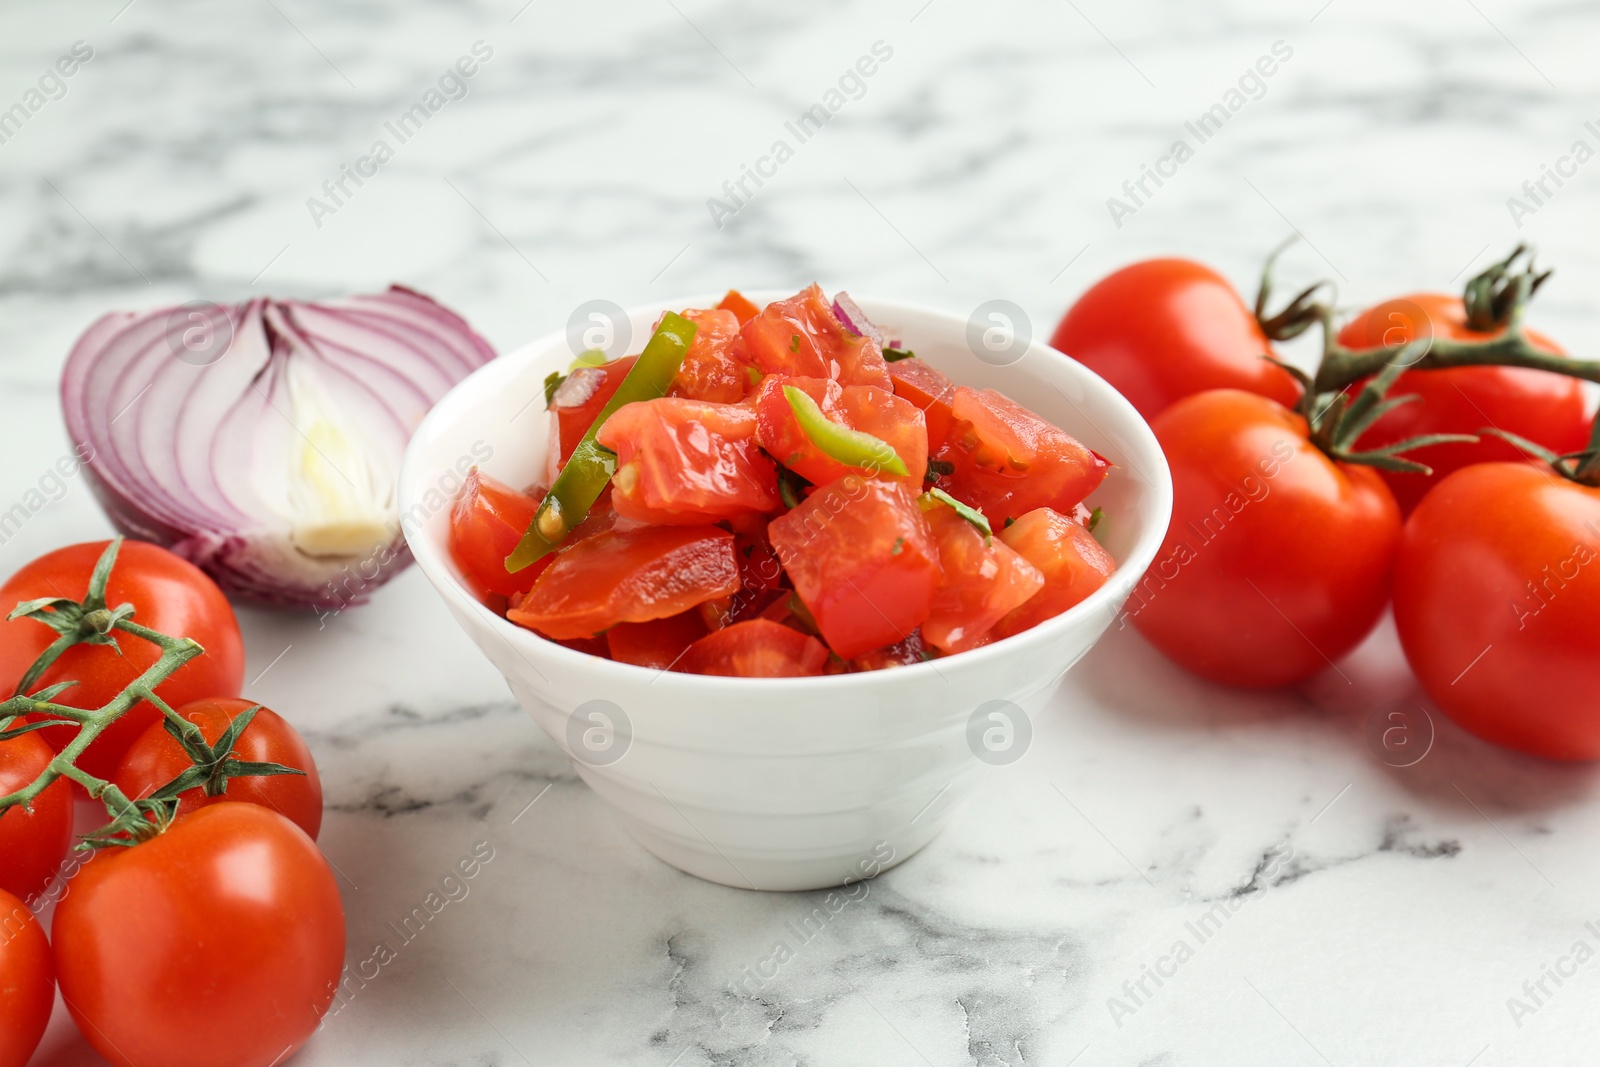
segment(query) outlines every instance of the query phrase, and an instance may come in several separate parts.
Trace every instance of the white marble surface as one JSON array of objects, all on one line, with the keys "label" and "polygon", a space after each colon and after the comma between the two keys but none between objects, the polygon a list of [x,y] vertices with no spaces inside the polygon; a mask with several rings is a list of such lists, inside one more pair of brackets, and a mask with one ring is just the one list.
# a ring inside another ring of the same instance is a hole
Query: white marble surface
[{"label": "white marble surface", "polygon": [[[265,292],[314,296],[406,281],[459,308],[502,349],[560,326],[579,302],[813,280],[963,310],[1000,295],[1023,304],[1044,332],[1076,292],[1113,265],[1161,251],[1203,256],[1247,286],[1262,253],[1296,227],[1307,238],[1286,263],[1296,279],[1332,273],[1351,303],[1450,280],[1530,234],[1560,271],[1541,298],[1538,322],[1574,350],[1598,346],[1600,163],[1589,163],[1518,230],[1505,201],[1600,118],[1593,5],[1476,0],[1286,2],[840,0],[802,5],[660,0],[357,3],[101,1],[0,8],[0,107],[19,99],[79,39],[95,56],[0,151],[0,504],[18,500],[65,447],[53,390],[68,343],[101,310]],[[709,886],[667,868],[627,840],[412,573],[321,630],[308,618],[246,612],[251,692],[307,730],[329,788],[325,851],[342,872],[354,965],[479,841],[496,853],[470,890],[339,1011],[295,1062],[322,1065],[704,1064],[1417,1065],[1591,1064],[1600,1034],[1600,962],[1588,962],[1519,1021],[1506,1004],[1599,928],[1596,771],[1533,762],[1488,749],[1441,722],[1430,754],[1405,770],[1380,763],[1364,738],[1369,716],[1415,691],[1386,627],[1349,663],[1295,692],[1242,695],[1195,682],[1164,663],[1131,631],[1113,632],[1068,680],[1025,759],[990,778],[944,838],[874,883],[757,993],[726,990],[818,901]],[[469,88],[318,228],[305,203],[480,39],[494,50]],[[880,39],[894,55],[724,228],[715,227],[705,204]],[[1105,203],[1280,39],[1294,54],[1243,109],[1119,229]],[[0,549],[0,569],[108,527],[77,482]],[[52,1067],[97,1063],[60,1013],[37,1061]],[[1149,964],[1172,975],[1124,1012],[1109,1005]],[[1188,925],[1230,899],[1235,909],[1203,945]],[[1193,958],[1162,962],[1181,939]]]}]

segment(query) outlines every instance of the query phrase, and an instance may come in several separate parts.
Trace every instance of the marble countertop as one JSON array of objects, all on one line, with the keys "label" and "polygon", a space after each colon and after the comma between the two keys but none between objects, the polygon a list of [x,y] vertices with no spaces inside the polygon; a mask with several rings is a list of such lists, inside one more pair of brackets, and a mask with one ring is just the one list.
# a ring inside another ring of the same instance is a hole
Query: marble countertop
[{"label": "marble countertop", "polygon": [[[1540,297],[1539,324],[1574,350],[1600,346],[1599,174],[1562,161],[1600,115],[1596,8],[1572,2],[1295,0],[1289,2],[830,0],[802,5],[674,0],[434,2],[94,0],[0,8],[0,108],[25,104],[0,150],[0,506],[18,500],[66,447],[54,387],[69,343],[100,311],[267,293],[317,296],[407,282],[459,309],[502,350],[557,328],[591,298],[629,305],[675,293],[825,283],[964,311],[994,297],[1016,300],[1044,333],[1076,293],[1114,265],[1159,252],[1205,257],[1248,288],[1266,250],[1299,232],[1283,269],[1297,281],[1332,276],[1350,304],[1453,281],[1525,237],[1560,271]],[[1070,675],[1020,763],[994,769],[950,830],[803,941],[793,932],[816,898],[729,890],[679,874],[634,845],[541,734],[413,569],[361,608],[328,620],[244,611],[251,694],[306,730],[329,788],[324,847],[345,888],[352,966],[389,941],[395,956],[346,998],[295,1062],[309,1067],[473,1064],[786,1065],[1426,1065],[1591,1064],[1600,1032],[1597,772],[1508,756],[1464,736],[1417,695],[1387,623],[1352,659],[1293,692],[1233,693],[1183,676],[1129,630],[1115,631]],[[0,544],[0,570],[109,528],[80,481]],[[469,890],[408,941],[393,926],[474,849],[493,852]],[[60,1011],[36,1062],[56,1067],[98,1064]],[[1369,738],[1399,710],[1426,754],[1409,767]],[[795,957],[759,989],[733,983],[782,939]],[[364,185],[325,193],[382,139],[390,157]],[[445,98],[403,141],[388,127],[433,90]],[[1192,152],[1161,185],[1137,183],[1182,138]],[[1239,106],[1202,141],[1185,126],[1233,94]],[[79,42],[93,54],[60,82],[39,80]],[[802,141],[786,125],[820,102],[831,120]],[[1523,190],[1549,167],[1570,172],[1535,201]],[[473,78],[440,83],[477,46]]]}]

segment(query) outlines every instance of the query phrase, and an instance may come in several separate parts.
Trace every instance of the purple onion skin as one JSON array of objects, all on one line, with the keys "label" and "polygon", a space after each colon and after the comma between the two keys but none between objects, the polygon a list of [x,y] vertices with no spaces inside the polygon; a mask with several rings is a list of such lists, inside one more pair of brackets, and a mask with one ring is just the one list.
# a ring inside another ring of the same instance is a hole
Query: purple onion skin
[{"label": "purple onion skin", "polygon": [[870,337],[881,348],[884,340],[882,330],[870,321],[865,314],[845,292],[840,292],[833,303],[832,310],[836,318],[845,329],[854,335]]}]

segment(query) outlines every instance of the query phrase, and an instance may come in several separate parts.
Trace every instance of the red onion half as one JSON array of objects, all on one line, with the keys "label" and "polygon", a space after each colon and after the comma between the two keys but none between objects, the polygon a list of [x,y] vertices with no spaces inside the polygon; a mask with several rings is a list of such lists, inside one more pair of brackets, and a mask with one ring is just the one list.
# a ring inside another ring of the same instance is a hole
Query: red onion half
[{"label": "red onion half", "polygon": [[73,444],[87,447],[91,486],[116,527],[126,534],[164,545],[208,572],[230,594],[275,605],[335,609],[357,602],[408,564],[395,485],[405,444],[426,412],[452,386],[495,354],[463,319],[420,293],[396,286],[384,293],[317,303],[255,299],[232,307],[198,302],[150,312],[106,314],[80,337],[66,363],[61,400]]}]

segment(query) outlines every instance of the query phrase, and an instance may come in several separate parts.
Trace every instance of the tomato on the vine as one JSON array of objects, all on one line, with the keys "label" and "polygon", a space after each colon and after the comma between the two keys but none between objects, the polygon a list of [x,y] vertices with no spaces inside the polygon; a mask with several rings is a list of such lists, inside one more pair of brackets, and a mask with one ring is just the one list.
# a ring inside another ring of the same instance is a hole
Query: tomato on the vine
[{"label": "tomato on the vine", "polygon": [[107,849],[73,878],[54,915],[52,938],[61,991],[83,1037],[102,1056],[119,1067],[257,1067],[285,1061],[312,1033],[334,998],[345,955],[345,915],[333,874],[312,840],[286,818],[256,804],[230,803],[205,807],[179,819],[163,833],[134,847]]},{"label": "tomato on the vine", "polygon": [[1478,464],[1449,475],[1424,498],[1405,524],[1395,567],[1394,606],[1397,629],[1408,660],[1420,683],[1436,704],[1465,729],[1496,744],[1555,760],[1600,760],[1600,494],[1600,489],[1565,480],[1548,469],[1525,462]]},{"label": "tomato on the vine", "polygon": [[[108,607],[132,603],[136,623],[165,634],[187,636],[205,648],[205,654],[180,667],[157,691],[172,706],[209,696],[238,696],[243,684],[244,650],[237,622],[228,601],[213,581],[192,564],[161,547],[142,541],[123,542],[105,593]],[[159,658],[160,650],[149,642],[119,633],[116,647],[82,644],[69,649],[38,679],[38,688],[69,680],[78,682],[55,698],[59,704],[94,709],[110,702]],[[20,602],[49,597],[82,598],[96,564],[109,541],[76,544],[49,553],[20,568],[0,589],[0,604],[8,611]],[[32,618],[0,622],[0,689],[10,695],[39,655],[57,638],[55,631]],[[109,778],[132,741],[161,716],[157,708],[143,701],[104,731],[78,761],[78,766],[96,777]],[[40,732],[58,751],[76,736],[76,727],[50,727]]]},{"label": "tomato on the vine", "polygon": [[20,899],[0,889],[0,1067],[25,1067],[36,1049],[47,1027],[53,1008],[55,987],[50,945],[40,924]]},{"label": "tomato on the vine", "polygon": [[1392,561],[1401,526],[1398,506],[1373,469],[1332,460],[1308,440],[1306,420],[1268,398],[1236,390],[1211,390],[1178,402],[1152,424],[1172,470],[1174,511],[1164,545],[1127,605],[1133,624],[1162,652],[1188,670],[1215,681],[1256,688],[1283,685],[1309,678],[1352,650],[1375,626],[1387,601]]},{"label": "tomato on the vine", "polygon": [[[281,813],[315,840],[320,830],[323,812],[323,795],[320,777],[308,746],[292,725],[271,710],[261,706],[234,746],[234,758],[244,762],[274,763],[306,772],[302,775],[245,776],[229,778],[224,795],[210,797],[201,786],[180,793],[180,814],[224,801],[254,803]],[[191,759],[160,722],[135,739],[112,781],[129,799],[143,800],[193,766]],[[235,719],[256,704],[242,698],[213,698],[199,700],[175,709],[182,718],[199,726],[207,745],[215,745]]]},{"label": "tomato on the vine", "polygon": [[[56,875],[72,843],[74,799],[69,781],[62,779],[49,786],[32,804],[31,810],[21,807],[0,811],[0,892],[8,892],[27,900],[45,888]],[[0,796],[8,795],[36,781],[55,755],[53,749],[34,732],[0,743]]]},{"label": "tomato on the vine", "polygon": [[1106,276],[1083,294],[1065,314],[1051,340],[1051,345],[1094,370],[1125,396],[1146,419],[1152,419],[1176,401],[1207,389],[1234,388],[1266,396],[1292,408],[1301,392],[1289,374],[1261,357],[1272,352],[1268,337],[1232,285],[1214,270],[1191,260],[1162,257],[1135,263]]},{"label": "tomato on the vine", "polygon": [[[1512,443],[1481,431],[1490,427],[1526,437],[1559,455],[1582,449],[1590,430],[1581,380],[1529,367],[1471,366],[1407,371],[1387,392],[1389,399],[1411,395],[1420,398],[1389,411],[1361,436],[1363,448],[1378,448],[1415,436],[1441,433],[1480,434],[1478,442],[1452,442],[1429,448],[1423,458],[1434,473],[1381,472],[1404,512],[1410,512],[1428,490],[1454,471],[1474,463],[1521,460],[1522,454]],[[1357,350],[1396,346],[1420,337],[1482,343],[1500,335],[1504,330],[1481,331],[1469,328],[1464,301],[1458,296],[1424,293],[1386,301],[1362,312],[1339,330],[1338,344]],[[1533,330],[1525,331],[1533,347],[1558,356],[1565,354],[1557,344]]]}]

